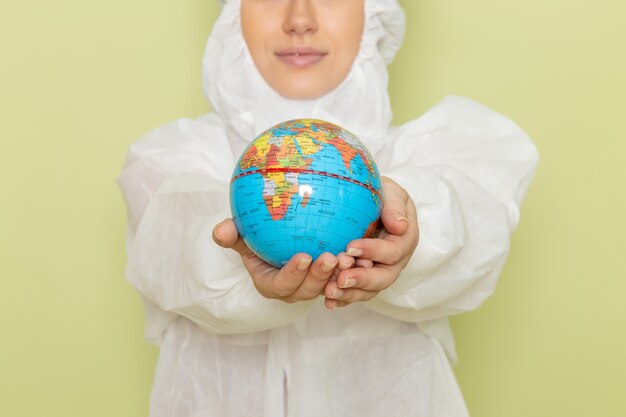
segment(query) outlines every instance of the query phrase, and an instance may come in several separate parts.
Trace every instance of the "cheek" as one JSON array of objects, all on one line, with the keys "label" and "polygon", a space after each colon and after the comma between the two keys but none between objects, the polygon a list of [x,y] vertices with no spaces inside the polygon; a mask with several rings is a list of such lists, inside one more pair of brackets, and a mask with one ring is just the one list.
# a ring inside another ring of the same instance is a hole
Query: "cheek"
[{"label": "cheek", "polygon": [[359,50],[364,28],[364,9],[358,9],[355,11],[345,12],[332,21],[327,22],[327,27],[328,33],[332,34],[336,46],[347,59],[354,59],[357,55]]},{"label": "cheek", "polygon": [[[241,29],[247,47],[253,57],[259,57],[264,50],[267,38],[268,24],[267,25],[269,19],[265,19],[262,13],[251,6],[244,6],[248,3],[243,2],[241,8]],[[261,22],[266,22],[266,24],[262,24]]]},{"label": "cheek", "polygon": [[271,63],[270,63],[266,53],[264,53],[265,48],[263,44],[258,36],[252,36],[245,39],[247,48],[254,64],[258,71],[265,77],[269,67],[270,67]]},{"label": "cheek", "polygon": [[353,15],[344,26],[344,38],[346,41],[347,46],[353,53],[355,57],[359,50],[361,41],[363,35],[364,27],[364,21],[365,17],[363,8],[360,12]]},{"label": "cheek", "polygon": [[337,48],[336,61],[337,70],[346,75],[353,63],[359,53],[363,28],[363,24],[353,23],[347,26],[340,24],[346,22],[339,22],[335,29],[336,36],[335,39],[335,44]]}]

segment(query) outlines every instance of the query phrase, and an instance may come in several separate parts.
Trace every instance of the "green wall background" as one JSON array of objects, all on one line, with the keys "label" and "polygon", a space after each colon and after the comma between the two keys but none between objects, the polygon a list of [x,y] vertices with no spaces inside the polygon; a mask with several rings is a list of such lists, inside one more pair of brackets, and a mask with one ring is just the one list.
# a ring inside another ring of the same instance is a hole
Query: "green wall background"
[{"label": "green wall background", "polygon": [[[128,145],[146,131],[180,117],[193,117],[208,111],[200,85],[200,59],[217,7],[212,0],[149,0],[94,2],[38,0],[3,4],[0,16],[0,341],[0,415],[13,417],[146,416],[157,349],[142,340],[142,304],[123,277],[125,210],[115,182]],[[513,238],[512,251],[495,295],[481,309],[453,319],[461,363],[455,370],[473,417],[623,417],[626,413],[626,344],[624,295],[626,291],[626,128],[624,122],[626,114],[626,2],[615,0],[582,1],[404,0],[409,23],[405,45],[391,69],[391,92],[397,123],[416,117],[449,93],[471,97],[511,117],[531,135],[541,152],[540,167],[523,208],[522,221]]]}]

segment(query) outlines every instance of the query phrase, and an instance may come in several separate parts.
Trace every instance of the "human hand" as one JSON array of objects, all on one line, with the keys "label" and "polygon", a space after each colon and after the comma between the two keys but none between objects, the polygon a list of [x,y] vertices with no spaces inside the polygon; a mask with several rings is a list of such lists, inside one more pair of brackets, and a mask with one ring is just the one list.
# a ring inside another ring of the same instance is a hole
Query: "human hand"
[{"label": "human hand", "polygon": [[383,227],[378,237],[355,240],[348,244],[347,254],[357,258],[354,267],[343,270],[337,275],[337,279],[329,281],[324,290],[326,307],[331,310],[355,302],[370,300],[382,290],[387,288],[395,282],[402,270],[406,266],[417,246],[419,239],[419,230],[415,205],[406,191],[395,182],[387,177],[382,177],[383,197],[383,207],[381,217]]},{"label": "human hand", "polygon": [[213,239],[219,246],[232,249],[238,252],[258,292],[266,298],[278,299],[288,303],[309,300],[317,297],[323,293],[326,285],[332,277],[336,278],[339,269],[348,269],[355,264],[354,258],[343,253],[335,256],[329,253],[323,253],[313,262],[311,256],[304,253],[300,253],[293,256],[286,265],[279,269],[269,264],[256,255],[245,243],[240,236],[232,219],[227,219],[213,228]]}]

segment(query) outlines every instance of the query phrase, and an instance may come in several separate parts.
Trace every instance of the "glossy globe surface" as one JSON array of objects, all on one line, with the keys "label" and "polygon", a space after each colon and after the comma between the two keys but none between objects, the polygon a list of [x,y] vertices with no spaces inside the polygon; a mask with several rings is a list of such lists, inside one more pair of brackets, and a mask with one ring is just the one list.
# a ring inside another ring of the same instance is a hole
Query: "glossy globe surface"
[{"label": "glossy globe surface", "polygon": [[306,252],[314,258],[325,252],[336,254],[345,250],[348,243],[352,240],[371,235],[376,227],[382,209],[381,182],[378,170],[368,150],[354,135],[340,127],[326,121],[310,119],[298,119],[279,124],[260,134],[244,151],[235,168],[230,185],[230,203],[234,221],[240,234],[250,249],[267,262],[281,268],[295,253]]}]

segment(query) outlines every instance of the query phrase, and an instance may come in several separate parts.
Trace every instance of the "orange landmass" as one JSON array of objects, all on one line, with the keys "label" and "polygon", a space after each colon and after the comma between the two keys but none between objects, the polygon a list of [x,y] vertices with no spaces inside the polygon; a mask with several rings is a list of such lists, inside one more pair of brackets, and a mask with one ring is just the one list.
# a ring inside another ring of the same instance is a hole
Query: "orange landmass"
[{"label": "orange landmass", "polygon": [[308,203],[310,198],[310,194],[308,193],[304,193],[303,197],[302,195],[301,205],[304,209]]},{"label": "orange landmass", "polygon": [[[292,197],[296,193],[288,191],[284,191],[278,195],[268,196],[263,196],[265,203],[272,220],[281,220],[286,214],[291,204]],[[280,204],[276,204],[277,201]]]},{"label": "orange landmass", "polygon": [[259,158],[260,160],[258,150],[255,146],[250,146],[246,151],[244,155],[241,159],[240,168],[244,170],[251,167],[258,166]]},{"label": "orange landmass", "polygon": [[378,219],[370,223],[363,236],[363,238],[368,238],[372,236],[378,227],[379,221]]},{"label": "orange landmass", "polygon": [[266,167],[268,168],[280,166],[280,164],[277,158],[278,153],[280,152],[280,148],[272,143],[269,148],[268,152],[266,156]]},{"label": "orange landmass", "polygon": [[350,164],[352,160],[357,154],[357,150],[354,148],[346,144],[346,142],[337,136],[336,136],[329,140],[328,139],[328,143],[336,148],[340,154],[346,168],[346,169],[350,170]]}]

